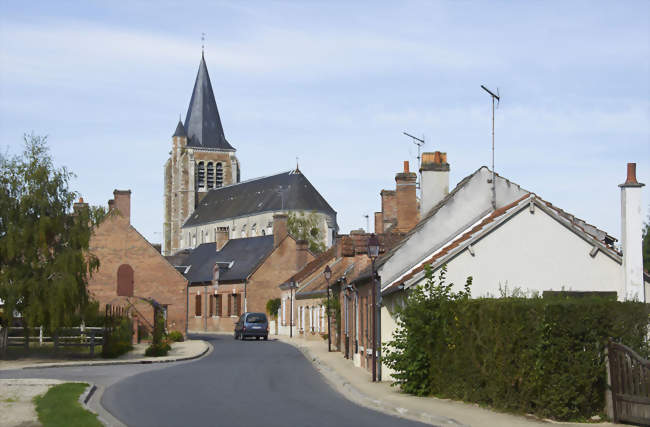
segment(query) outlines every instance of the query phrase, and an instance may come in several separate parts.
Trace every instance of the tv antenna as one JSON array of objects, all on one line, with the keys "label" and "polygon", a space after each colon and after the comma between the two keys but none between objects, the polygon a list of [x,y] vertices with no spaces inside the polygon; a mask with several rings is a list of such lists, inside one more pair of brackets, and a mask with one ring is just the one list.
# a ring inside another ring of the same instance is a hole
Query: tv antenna
[{"label": "tv antenna", "polygon": [[480,85],[482,89],[489,93],[492,99],[492,181],[492,203],[493,209],[496,209],[496,199],[495,176],[495,169],[494,165],[495,151],[495,132],[494,128],[495,106],[495,98],[497,101],[497,109],[500,101],[500,97],[499,92],[497,87],[497,94],[495,94],[483,85]]},{"label": "tv antenna", "polygon": [[418,162],[418,174],[420,175],[420,179],[417,183],[416,188],[420,189],[421,174],[419,171],[420,170],[421,162],[421,147],[425,144],[424,135],[421,139],[410,134],[406,132],[403,132],[404,135],[411,138],[413,143],[418,146],[418,153],[417,158]]}]

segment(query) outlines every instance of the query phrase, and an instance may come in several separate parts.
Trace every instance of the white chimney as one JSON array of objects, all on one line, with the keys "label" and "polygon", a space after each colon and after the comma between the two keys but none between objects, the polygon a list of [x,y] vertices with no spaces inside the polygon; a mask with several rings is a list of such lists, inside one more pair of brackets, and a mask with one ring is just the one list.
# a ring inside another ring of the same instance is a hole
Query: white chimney
[{"label": "white chimney", "polygon": [[643,184],[636,181],[636,163],[627,163],[627,179],[625,183],[618,185],[621,189],[621,205],[622,243],[624,278],[624,292],[619,295],[619,300],[635,300],[646,302],[643,278],[642,241],[642,225],[641,196]]},{"label": "white chimney", "polygon": [[422,161],[420,169],[421,177],[421,181],[420,185],[421,189],[420,218],[423,218],[429,210],[443,199],[449,192],[449,173],[450,167],[447,161],[447,154],[437,151],[432,153],[430,152],[422,154]]}]

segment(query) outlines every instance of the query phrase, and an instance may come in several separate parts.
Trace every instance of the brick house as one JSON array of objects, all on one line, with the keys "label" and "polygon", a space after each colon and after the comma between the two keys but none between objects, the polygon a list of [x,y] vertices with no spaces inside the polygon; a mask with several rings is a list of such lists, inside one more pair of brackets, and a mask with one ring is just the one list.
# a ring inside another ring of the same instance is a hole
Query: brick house
[{"label": "brick house", "polygon": [[266,303],[271,299],[279,297],[281,292],[277,287],[277,283],[282,281],[294,274],[315,258],[308,249],[306,242],[295,240],[287,231],[287,214],[276,214],[273,219],[273,234],[269,235],[228,240],[224,232],[224,240],[218,239],[216,243],[205,243],[192,250],[184,260],[177,260],[177,268],[182,271],[189,282],[188,314],[189,313],[188,327],[189,331],[211,331],[232,332],[234,322],[242,312],[266,312]]},{"label": "brick house", "polygon": [[[99,302],[101,308],[108,304],[127,307],[136,322],[150,329],[153,318],[153,310],[150,305],[138,298],[152,298],[165,307],[166,325],[169,330],[175,330],[186,333],[186,303],[187,281],[130,223],[130,204],[131,190],[114,190],[114,198],[108,202],[109,214],[100,225],[94,229],[89,246],[89,251],[99,258],[100,264],[99,268],[93,275],[88,284],[88,290],[91,297]],[[76,203],[75,209],[82,207],[84,203]]]}]

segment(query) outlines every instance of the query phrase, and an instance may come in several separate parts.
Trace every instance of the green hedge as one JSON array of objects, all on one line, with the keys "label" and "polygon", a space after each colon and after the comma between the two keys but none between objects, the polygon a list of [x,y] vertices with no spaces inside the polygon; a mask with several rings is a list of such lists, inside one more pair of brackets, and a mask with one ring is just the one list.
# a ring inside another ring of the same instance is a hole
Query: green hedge
[{"label": "green hedge", "polygon": [[132,343],[133,328],[131,320],[127,317],[119,318],[114,321],[115,325],[112,327],[112,331],[105,336],[102,348],[102,356],[106,358],[115,358],[129,351],[133,348]]},{"label": "green hedge", "polygon": [[606,383],[605,348],[608,337],[624,343],[647,357],[648,305],[634,302],[618,302],[596,297],[575,299],[559,298],[548,299],[536,298],[469,299],[470,277],[464,291],[453,292],[450,284],[446,284],[444,268],[437,280],[429,270],[426,286],[410,292],[405,305],[399,313],[398,329],[385,352],[384,362],[397,372],[392,376],[405,392],[420,395],[431,395],[474,402],[509,411],[527,413],[562,420],[583,420],[604,411]]}]

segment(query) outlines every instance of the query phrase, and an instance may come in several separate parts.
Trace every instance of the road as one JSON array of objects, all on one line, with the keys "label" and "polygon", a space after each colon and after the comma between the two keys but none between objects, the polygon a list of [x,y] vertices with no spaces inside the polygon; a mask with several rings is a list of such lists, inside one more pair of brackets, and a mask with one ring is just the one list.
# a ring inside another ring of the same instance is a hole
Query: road
[{"label": "road", "polygon": [[212,344],[215,351],[204,357],[193,361],[163,364],[55,368],[12,371],[0,371],[0,378],[48,378],[90,381],[107,387],[101,399],[101,405],[117,418],[129,426],[233,426],[260,426],[264,427],[283,426],[333,426],[338,427],[353,426],[392,427],[423,426],[423,424],[391,416],[359,406],[349,401],[332,389],[298,349],[278,341],[236,341],[225,335],[201,336]]}]

